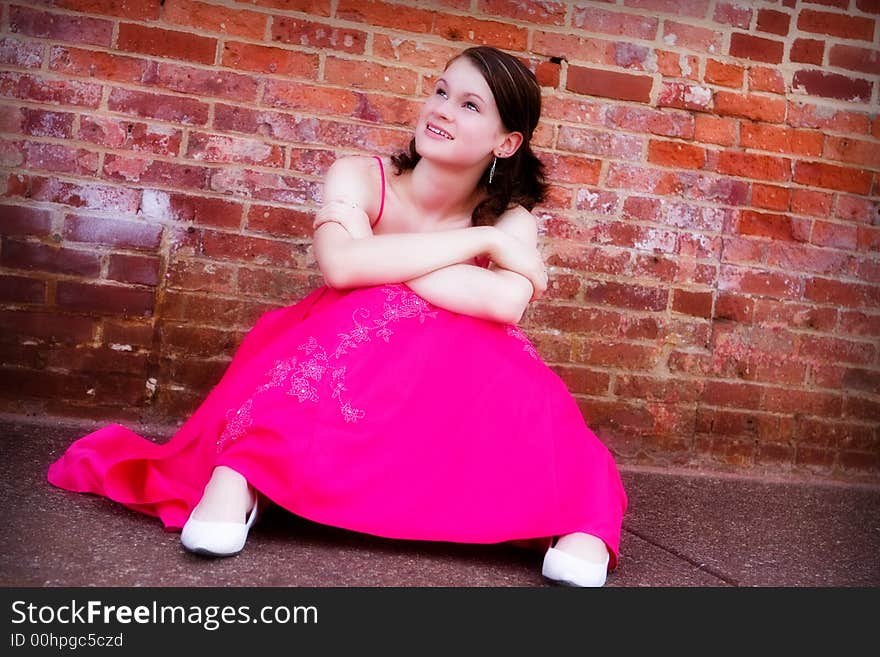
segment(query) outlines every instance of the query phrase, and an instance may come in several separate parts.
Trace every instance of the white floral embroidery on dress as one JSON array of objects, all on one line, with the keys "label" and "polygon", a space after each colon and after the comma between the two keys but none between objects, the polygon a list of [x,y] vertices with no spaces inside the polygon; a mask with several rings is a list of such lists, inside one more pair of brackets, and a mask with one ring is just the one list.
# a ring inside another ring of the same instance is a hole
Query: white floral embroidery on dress
[{"label": "white floral embroidery on dress", "polygon": [[509,323],[506,327],[506,333],[524,343],[523,350],[529,353],[536,360],[540,361],[540,357],[535,348],[520,328]]},{"label": "white floral embroidery on dress", "polygon": [[[321,381],[330,364],[330,357],[313,335],[296,348],[312,358],[298,365],[298,359],[294,357],[276,361],[266,373],[268,381],[259,387],[252,397],[245,401],[234,413],[230,410],[227,414],[226,426],[216,446],[219,452],[229,442],[240,438],[252,425],[252,411],[255,398],[262,393],[289,385],[286,394],[296,397],[301,404],[306,401],[317,402],[320,398],[318,388],[310,381]],[[338,363],[341,358],[362,343],[371,341],[371,331],[388,343],[393,331],[388,327],[391,323],[402,319],[417,318],[421,324],[428,318],[436,318],[437,314],[426,301],[402,284],[382,286],[385,301],[381,319],[373,319],[371,323],[362,324],[359,319],[369,320],[371,311],[363,306],[351,313],[355,326],[350,332],[338,334],[339,342],[331,355]],[[333,368],[330,381],[331,397],[338,400],[340,412],[345,421],[356,423],[365,417],[365,411],[354,407],[342,397],[347,388],[345,384],[346,366],[341,364]]]}]

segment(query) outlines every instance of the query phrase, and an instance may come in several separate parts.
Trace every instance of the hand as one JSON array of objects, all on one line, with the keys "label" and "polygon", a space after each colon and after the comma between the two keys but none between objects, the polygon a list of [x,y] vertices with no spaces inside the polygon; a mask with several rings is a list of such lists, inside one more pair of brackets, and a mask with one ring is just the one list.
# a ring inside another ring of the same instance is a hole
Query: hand
[{"label": "hand", "polygon": [[538,299],[546,291],[548,283],[548,276],[542,257],[536,248],[532,248],[512,235],[494,227],[488,254],[491,260],[500,267],[520,274],[529,280],[533,288],[533,294],[531,301]]}]

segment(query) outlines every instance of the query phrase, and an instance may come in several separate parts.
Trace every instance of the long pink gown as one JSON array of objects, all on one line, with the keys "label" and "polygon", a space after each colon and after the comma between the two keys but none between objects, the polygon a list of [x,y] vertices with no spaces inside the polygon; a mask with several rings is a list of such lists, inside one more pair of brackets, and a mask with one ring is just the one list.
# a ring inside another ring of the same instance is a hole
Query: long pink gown
[{"label": "long pink gown", "polygon": [[160,519],[167,530],[179,530],[199,500],[215,466],[226,465],[241,473],[262,495],[295,514],[320,523],[391,538],[478,543],[513,541],[545,546],[551,537],[578,531],[600,536],[611,550],[611,569],[618,562],[621,522],[628,502],[613,457],[587,425],[563,381],[544,362],[519,327],[480,319],[435,307],[402,283],[340,291],[323,285],[296,304],[265,313],[244,339],[219,383],[170,440],[158,445],[114,423],[76,440],[48,470],[48,482],[65,489],[101,495]]}]

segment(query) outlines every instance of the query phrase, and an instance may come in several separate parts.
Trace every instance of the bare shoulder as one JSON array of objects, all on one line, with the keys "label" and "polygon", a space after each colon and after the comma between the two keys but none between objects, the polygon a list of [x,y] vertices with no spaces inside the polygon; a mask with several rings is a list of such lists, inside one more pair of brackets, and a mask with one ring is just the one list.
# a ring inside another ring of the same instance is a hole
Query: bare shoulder
[{"label": "bare shoulder", "polygon": [[536,246],[538,234],[537,221],[532,213],[520,205],[516,205],[505,211],[495,222],[496,227],[518,238],[529,246]]},{"label": "bare shoulder", "polygon": [[374,157],[368,156],[347,155],[337,158],[329,168],[326,174],[324,182],[324,196],[323,200],[325,204],[334,201],[340,201],[350,204],[355,204],[367,213],[371,220],[375,219],[381,198],[381,176],[378,163]]}]

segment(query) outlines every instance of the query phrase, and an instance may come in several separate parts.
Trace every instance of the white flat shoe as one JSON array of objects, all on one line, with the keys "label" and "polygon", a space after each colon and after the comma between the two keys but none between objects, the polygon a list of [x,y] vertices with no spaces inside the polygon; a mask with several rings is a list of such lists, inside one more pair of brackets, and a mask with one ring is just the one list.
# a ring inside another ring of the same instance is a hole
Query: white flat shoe
[{"label": "white flat shoe", "polygon": [[184,548],[191,552],[204,555],[219,557],[232,556],[240,552],[244,547],[249,531],[257,518],[259,496],[255,494],[255,501],[245,523],[227,522],[216,522],[196,520],[190,517],[183,527],[180,540]]},{"label": "white flat shoe", "polygon": [[600,563],[579,558],[561,550],[552,547],[547,550],[544,559],[542,569],[543,576],[560,584],[578,587],[602,587],[606,581],[607,571],[610,555],[606,555],[604,563]]}]

